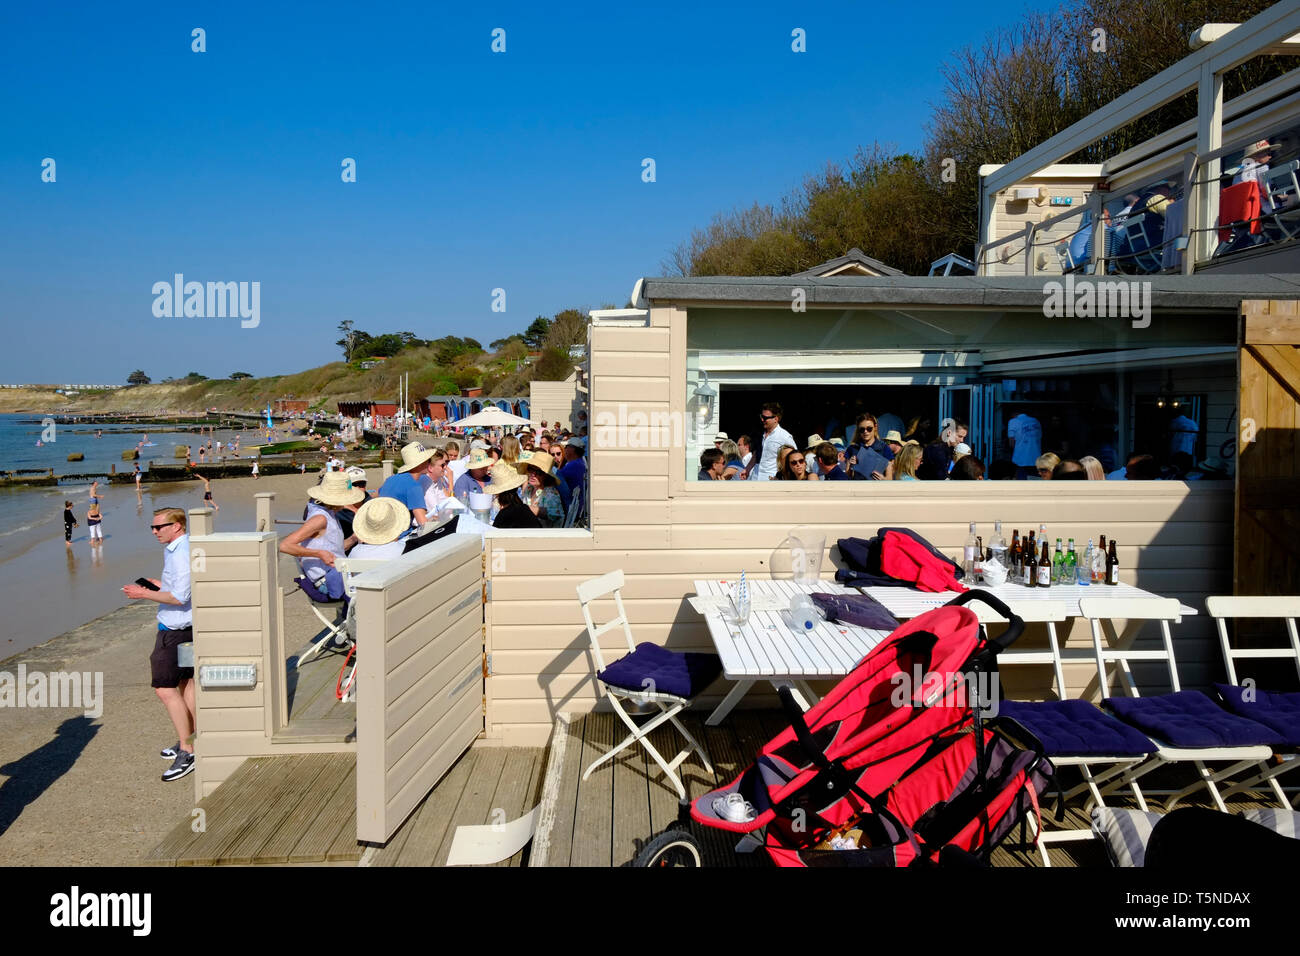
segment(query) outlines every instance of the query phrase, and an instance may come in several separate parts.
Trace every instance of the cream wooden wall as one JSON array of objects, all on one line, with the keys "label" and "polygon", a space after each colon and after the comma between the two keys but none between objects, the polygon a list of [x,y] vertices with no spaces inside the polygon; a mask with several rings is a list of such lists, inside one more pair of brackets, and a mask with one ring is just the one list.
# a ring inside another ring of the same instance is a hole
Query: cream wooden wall
[{"label": "cream wooden wall", "polygon": [[357,577],[357,627],[361,645],[357,674],[357,839],[384,843],[483,729],[482,668],[483,640],[483,590],[481,542],[477,537],[454,535],[389,566]]},{"label": "cream wooden wall", "polygon": [[[655,306],[649,327],[595,327],[592,331],[592,531],[588,533],[522,533],[490,540],[487,567],[493,590],[487,611],[487,647],[493,671],[486,681],[487,736],[508,744],[543,745],[558,710],[586,711],[596,704],[596,688],[575,588],[582,581],[621,566],[628,577],[624,595],[635,638],[685,650],[712,650],[706,628],[685,601],[695,578],[771,574],[777,546],[794,525],[812,525],[824,529],[831,544],[840,536],[869,537],[880,525],[910,526],[951,555],[958,552],[973,519],[987,539],[995,519],[1002,519],[1006,534],[1047,524],[1049,537],[1085,539],[1104,533],[1118,541],[1123,580],[1202,609],[1204,595],[1231,591],[1232,489],[1231,483],[983,483],[965,487],[948,483],[700,484],[671,473],[682,461],[682,449],[602,447],[599,432],[602,413],[620,416],[684,413],[685,309]],[[1187,618],[1175,629],[1187,686],[1206,685],[1217,657],[1205,619]],[[1072,667],[1068,677],[1080,692],[1093,680],[1085,667]],[[1044,693],[1048,674],[1038,681],[1008,680],[1026,693]],[[1089,644],[1088,633],[1078,624],[1069,632],[1071,644]],[[726,690],[720,685],[701,705],[710,708]],[[619,635],[608,634],[602,647],[617,651]],[[1031,632],[1025,640],[1044,640],[1044,634]]]},{"label": "cream wooden wall", "polygon": [[[1000,195],[991,216],[991,242],[1013,235],[1022,234],[1027,222],[1040,222],[1063,213],[1084,210],[1095,186],[1095,181],[1072,178],[1048,178],[1036,177],[1016,185],[1036,188],[1042,186],[1047,188],[1049,199],[1041,205],[1029,200],[1014,198],[1014,187]],[[1042,270],[1035,265],[1035,274],[1045,275],[1062,273],[1054,247],[1057,242],[1068,241],[1079,227],[1080,218],[1072,217],[1035,234],[1035,253],[1047,253],[1047,264]],[[1023,242],[1013,242],[990,251],[986,274],[1025,276]],[[1074,200],[1071,206],[1050,206],[1050,197],[1067,196]],[[1001,257],[1005,249],[1012,254],[1005,262]]]}]

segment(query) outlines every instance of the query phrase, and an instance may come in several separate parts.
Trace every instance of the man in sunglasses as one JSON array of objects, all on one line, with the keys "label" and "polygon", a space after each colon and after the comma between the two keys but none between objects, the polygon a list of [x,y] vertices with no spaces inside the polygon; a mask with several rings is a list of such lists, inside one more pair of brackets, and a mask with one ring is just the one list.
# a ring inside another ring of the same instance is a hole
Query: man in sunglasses
[{"label": "man in sunglasses", "polygon": [[797,447],[793,436],[780,425],[782,406],[774,401],[761,405],[760,417],[764,431],[761,441],[761,455],[756,464],[751,461],[747,478],[751,480],[772,480],[776,474],[778,453],[783,446]]},{"label": "man in sunglasses", "polygon": [[177,646],[192,641],[190,550],[185,511],[178,508],[163,508],[155,511],[149,528],[164,548],[164,565],[161,579],[150,579],[152,588],[139,584],[129,584],[122,589],[127,598],[152,600],[160,605],[157,614],[158,629],[154,650],[150,657],[153,688],[166,710],[178,735],[177,744],[161,750],[161,756],[174,760],[162,776],[163,781],[177,780],[193,771],[195,758],[191,738],[195,731],[195,693],[192,667],[181,668],[178,663]]}]

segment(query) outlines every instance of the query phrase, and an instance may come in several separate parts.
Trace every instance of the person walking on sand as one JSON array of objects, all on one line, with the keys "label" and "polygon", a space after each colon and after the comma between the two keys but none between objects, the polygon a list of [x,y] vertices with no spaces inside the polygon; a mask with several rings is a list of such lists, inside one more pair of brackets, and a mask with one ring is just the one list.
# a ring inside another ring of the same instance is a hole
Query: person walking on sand
[{"label": "person walking on sand", "polygon": [[97,543],[102,544],[103,538],[102,528],[101,524],[102,520],[102,516],[97,499],[90,506],[87,513],[87,521],[89,533],[89,539],[92,547]]},{"label": "person walking on sand", "polygon": [[142,473],[138,461],[134,466],[134,480],[138,496],[141,490]]},{"label": "person walking on sand", "polygon": [[151,588],[138,584],[127,585],[121,589],[127,598],[158,601],[156,643],[150,658],[152,686],[166,710],[178,737],[177,743],[161,750],[160,756],[174,760],[162,776],[164,783],[178,779],[193,771],[195,759],[191,739],[196,729],[194,675],[193,667],[180,668],[178,660],[177,646],[192,641],[190,546],[184,509],[162,508],[154,511],[151,530],[165,549],[161,579],[150,579]]},{"label": "person walking on sand", "polygon": [[259,472],[259,463],[256,459],[253,461],[251,474],[254,479],[258,479],[260,477]]},{"label": "person walking on sand", "polygon": [[93,505],[98,504],[99,500],[99,482],[96,478],[92,483],[89,494],[89,502]]},{"label": "person walking on sand", "polygon": [[211,480],[196,472],[195,476],[204,483],[204,493],[203,497],[205,504],[211,507],[215,512],[219,511],[219,507],[215,502],[212,495],[211,486]]},{"label": "person walking on sand", "polygon": [[71,549],[72,530],[78,523],[72,510],[73,502],[69,500],[65,500],[65,507],[63,519],[65,532],[65,545],[67,549]]}]

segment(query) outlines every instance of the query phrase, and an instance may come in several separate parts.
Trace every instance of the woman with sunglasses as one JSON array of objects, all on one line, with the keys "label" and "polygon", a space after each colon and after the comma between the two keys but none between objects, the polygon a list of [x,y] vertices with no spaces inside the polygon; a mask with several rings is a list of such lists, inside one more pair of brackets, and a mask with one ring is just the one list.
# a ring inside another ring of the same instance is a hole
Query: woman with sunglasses
[{"label": "woman with sunglasses", "polygon": [[818,480],[818,476],[809,472],[807,466],[806,453],[795,450],[791,450],[785,458],[784,464],[778,480],[814,481]]}]

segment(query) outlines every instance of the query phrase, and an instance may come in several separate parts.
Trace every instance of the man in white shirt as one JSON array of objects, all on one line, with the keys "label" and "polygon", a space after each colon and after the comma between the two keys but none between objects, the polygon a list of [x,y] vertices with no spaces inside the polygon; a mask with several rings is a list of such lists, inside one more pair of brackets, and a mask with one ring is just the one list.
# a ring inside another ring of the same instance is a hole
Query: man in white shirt
[{"label": "man in white shirt", "polygon": [[1042,425],[1037,419],[1023,412],[1008,422],[1007,431],[1013,452],[1012,460],[1017,467],[1017,479],[1023,479],[1035,473],[1037,459],[1041,454]]},{"label": "man in white shirt", "polygon": [[749,436],[743,434],[738,437],[737,442],[738,450],[740,451],[742,464],[745,469],[748,469],[753,459],[751,440]]},{"label": "man in white shirt", "polygon": [[178,743],[161,751],[162,757],[174,759],[162,776],[163,782],[178,779],[193,771],[195,759],[191,739],[195,731],[195,694],[192,667],[180,668],[177,649],[180,644],[192,642],[191,575],[190,553],[186,513],[180,508],[163,508],[155,510],[150,527],[159,542],[164,545],[164,568],[160,579],[150,579],[153,589],[134,583],[121,588],[127,598],[152,600],[159,604],[155,647],[150,657],[153,688],[166,710],[178,735]]},{"label": "man in white shirt", "polygon": [[793,436],[779,425],[783,409],[779,403],[769,402],[761,406],[760,416],[764,431],[761,455],[757,464],[750,467],[748,475],[749,480],[771,480],[776,475],[778,451],[784,446],[797,447]]}]

